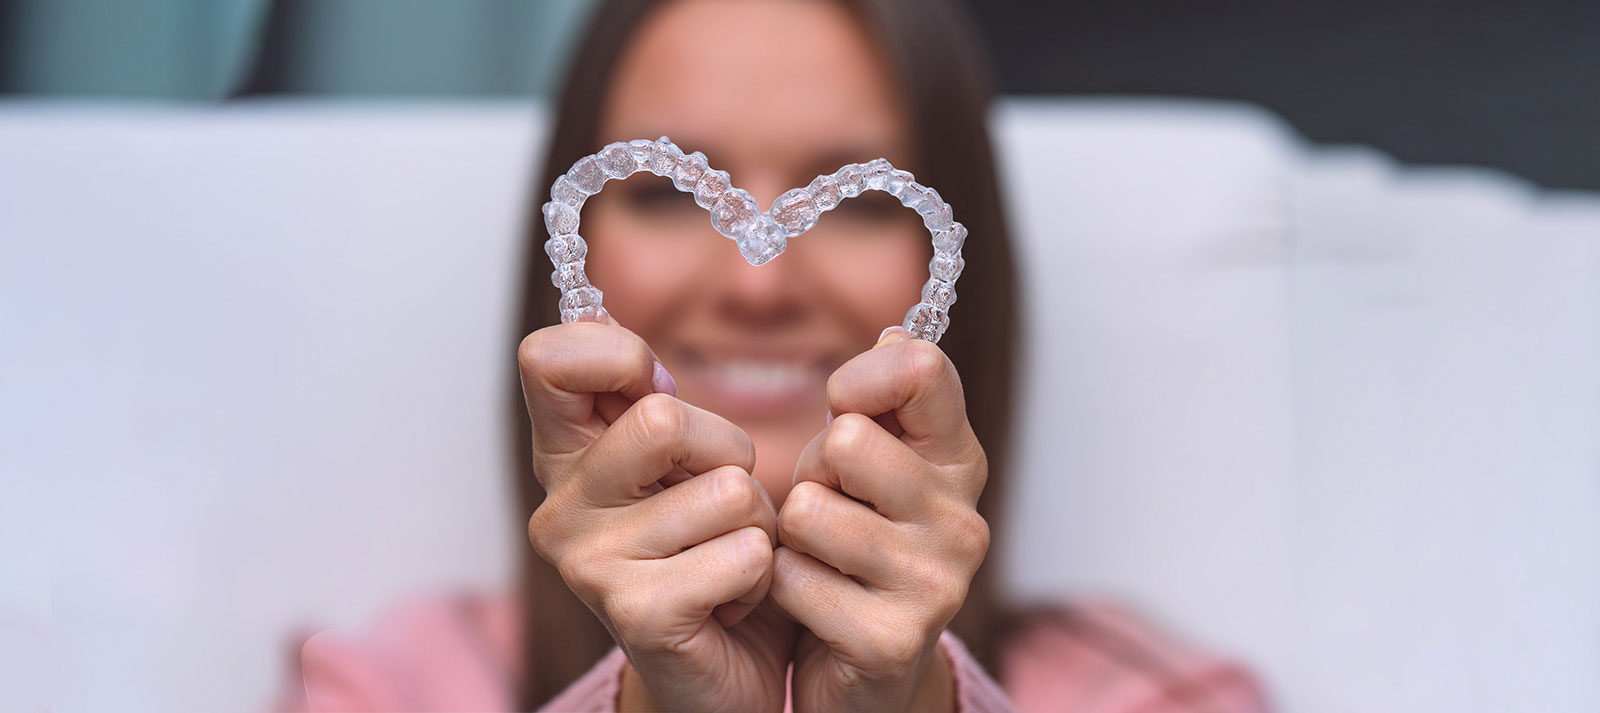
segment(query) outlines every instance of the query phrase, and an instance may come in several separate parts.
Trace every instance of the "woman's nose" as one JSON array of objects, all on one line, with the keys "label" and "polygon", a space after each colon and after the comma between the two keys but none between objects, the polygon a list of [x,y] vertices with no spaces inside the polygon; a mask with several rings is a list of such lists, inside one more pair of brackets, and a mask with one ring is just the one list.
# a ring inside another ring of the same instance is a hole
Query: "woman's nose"
[{"label": "woman's nose", "polygon": [[[802,312],[806,297],[797,263],[786,254],[781,254],[760,267],[749,264],[730,240],[714,265],[720,312],[758,327],[794,318]],[[735,185],[749,191],[763,211],[768,209],[776,197],[788,188],[776,171],[758,170],[744,171],[735,181]]]},{"label": "woman's nose", "polygon": [[790,261],[782,254],[760,267],[749,264],[731,241],[726,241],[725,249],[715,264],[715,275],[710,278],[715,282],[720,313],[743,321],[765,326],[795,318],[803,310],[804,296]]}]

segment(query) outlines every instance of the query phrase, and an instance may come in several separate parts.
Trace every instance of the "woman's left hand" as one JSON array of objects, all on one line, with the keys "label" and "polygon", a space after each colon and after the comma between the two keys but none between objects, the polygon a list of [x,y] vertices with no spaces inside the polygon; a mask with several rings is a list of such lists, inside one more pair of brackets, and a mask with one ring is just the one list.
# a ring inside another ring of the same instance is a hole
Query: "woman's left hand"
[{"label": "woman's left hand", "polygon": [[828,711],[936,711],[953,709],[953,683],[937,639],[965,601],[970,582],[989,548],[989,528],[975,508],[987,476],[987,459],[967,420],[961,384],[954,365],[935,344],[913,339],[894,327],[872,349],[847,362],[832,375],[827,386],[832,421],[807,447],[797,462],[794,485],[779,513],[771,600],[806,629],[796,647],[792,687],[794,710],[801,713]]}]

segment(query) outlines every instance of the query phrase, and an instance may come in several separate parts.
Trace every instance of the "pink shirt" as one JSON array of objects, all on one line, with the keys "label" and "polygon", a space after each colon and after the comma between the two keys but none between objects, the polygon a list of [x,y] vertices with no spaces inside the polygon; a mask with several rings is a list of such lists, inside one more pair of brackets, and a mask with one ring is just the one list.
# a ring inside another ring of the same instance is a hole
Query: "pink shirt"
[{"label": "pink shirt", "polygon": [[[1244,669],[1170,638],[1114,607],[1098,604],[1070,607],[1061,617],[1043,617],[1013,639],[1001,655],[1001,679],[992,679],[948,631],[939,642],[953,669],[959,713],[1172,713],[1198,711],[1213,713],[1263,713],[1268,710],[1258,686]],[[292,682],[275,708],[282,711],[511,711],[513,679],[518,670],[517,619],[514,600],[503,597],[441,600],[417,604],[389,614],[367,635],[352,637],[325,631],[306,640],[297,657],[301,676]],[[544,707],[544,711],[614,712],[626,658],[615,648],[584,676]]]}]

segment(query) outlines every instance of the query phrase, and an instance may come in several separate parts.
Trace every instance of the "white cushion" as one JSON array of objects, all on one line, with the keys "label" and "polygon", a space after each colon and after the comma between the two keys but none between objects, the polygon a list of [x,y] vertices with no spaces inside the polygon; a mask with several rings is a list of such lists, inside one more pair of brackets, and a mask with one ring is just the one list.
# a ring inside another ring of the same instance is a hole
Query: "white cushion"
[{"label": "white cushion", "polygon": [[1056,599],[1065,591],[1115,595],[1274,670],[1288,657],[1295,480],[1290,301],[1292,152],[1283,129],[1263,114],[1237,106],[1135,101],[1009,103],[1000,114],[1001,142],[1022,251],[1032,347],[1025,378],[1017,472],[1005,565],[1023,597]]},{"label": "white cushion", "polygon": [[1492,171],[1462,169],[1405,169],[1371,150],[1340,149],[1311,153],[1300,174],[1294,302],[1299,451],[1296,638],[1304,645],[1290,690],[1315,710],[1462,711],[1600,710],[1600,414],[1600,198],[1543,191]]}]

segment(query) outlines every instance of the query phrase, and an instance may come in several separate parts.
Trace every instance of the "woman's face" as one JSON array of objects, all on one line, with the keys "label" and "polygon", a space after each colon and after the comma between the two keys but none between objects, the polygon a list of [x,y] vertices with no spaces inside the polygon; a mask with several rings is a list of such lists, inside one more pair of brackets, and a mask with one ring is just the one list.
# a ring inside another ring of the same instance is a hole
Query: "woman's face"
[{"label": "woman's face", "polygon": [[[594,197],[584,211],[584,235],[592,243],[587,268],[615,320],[644,337],[676,380],[681,398],[732,420],[751,435],[758,453],[756,475],[777,503],[787,494],[799,451],[825,426],[827,377],[838,365],[871,346],[883,328],[897,324],[919,296],[930,248],[916,216],[887,194],[873,191],[845,201],[774,260],[758,268],[745,262],[734,244],[711,229],[707,212],[663,177],[638,174]],[[908,141],[908,117],[890,71],[853,15],[838,3],[817,1],[684,0],[663,6],[647,21],[622,59],[604,105],[600,142],[669,136],[686,152],[699,150],[765,207],[781,193],[846,164],[884,156],[898,166],[917,170]]]}]

